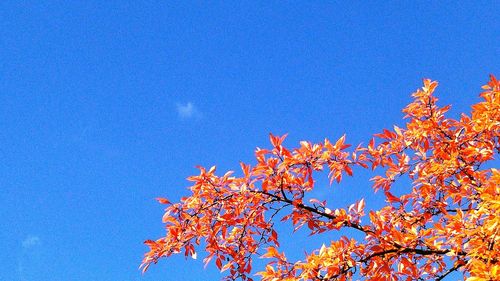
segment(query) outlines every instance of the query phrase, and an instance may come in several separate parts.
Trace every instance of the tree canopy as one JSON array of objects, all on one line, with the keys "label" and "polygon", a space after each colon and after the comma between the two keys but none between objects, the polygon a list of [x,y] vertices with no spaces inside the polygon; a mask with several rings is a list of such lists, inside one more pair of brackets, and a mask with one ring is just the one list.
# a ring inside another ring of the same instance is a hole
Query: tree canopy
[{"label": "tree canopy", "polygon": [[[318,144],[304,141],[295,149],[284,147],[285,136],[270,136],[271,148],[255,150],[256,165],[241,164],[242,176],[234,176],[232,171],[217,176],[215,167],[207,169],[199,167],[201,174],[187,178],[194,184],[190,187],[191,194],[175,204],[164,198],[157,198],[166,207],[163,219],[166,229],[165,237],[145,242],[150,248],[141,265],[144,271],[161,258],[180,253],[194,257],[201,248],[206,252],[205,264],[213,260],[227,280],[339,280],[363,279],[368,280],[442,280],[455,271],[462,272],[467,281],[500,279],[500,171],[493,165],[500,152],[500,82],[492,75],[480,95],[482,100],[472,106],[470,115],[463,113],[457,120],[445,116],[450,106],[439,107],[434,92],[437,82],[426,79],[422,88],[412,94],[413,101],[403,109],[407,125],[378,132],[367,144],[354,147],[346,143],[345,135],[334,141],[326,139]],[[352,176],[355,169],[374,169],[373,190],[384,193],[386,205],[377,210],[365,211],[365,199],[361,198],[350,206],[334,207],[321,198],[311,198],[307,196],[315,187],[315,177],[318,171],[327,171],[330,182],[341,182],[345,175]],[[347,229],[359,232],[362,239],[344,236],[337,240],[327,241],[318,249],[306,254],[302,260],[292,261],[281,251],[276,226],[279,221],[292,224],[295,229],[308,228],[311,235],[332,231],[342,232]],[[264,258],[268,262],[261,268],[254,270],[252,261],[257,257]],[[405,178],[410,180],[406,187],[394,187],[394,183]]]}]

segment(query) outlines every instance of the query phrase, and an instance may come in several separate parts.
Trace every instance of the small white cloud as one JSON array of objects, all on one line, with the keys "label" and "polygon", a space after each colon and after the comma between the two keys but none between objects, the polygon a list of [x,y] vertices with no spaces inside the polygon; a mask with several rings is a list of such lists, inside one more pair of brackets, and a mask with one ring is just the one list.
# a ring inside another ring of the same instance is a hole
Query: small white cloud
[{"label": "small white cloud", "polygon": [[40,244],[40,237],[31,235],[22,241],[22,247],[25,249],[27,249],[35,246]]},{"label": "small white cloud", "polygon": [[179,103],[175,106],[177,106],[177,110],[179,117],[184,118],[188,118],[197,117],[201,116],[201,114],[194,105],[193,103],[189,102],[185,104],[181,104]]}]

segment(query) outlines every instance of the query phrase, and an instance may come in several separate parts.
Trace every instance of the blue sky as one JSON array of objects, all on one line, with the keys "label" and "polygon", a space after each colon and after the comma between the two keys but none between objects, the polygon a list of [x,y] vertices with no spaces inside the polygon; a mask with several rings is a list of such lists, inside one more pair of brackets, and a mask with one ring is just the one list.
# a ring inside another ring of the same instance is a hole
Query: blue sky
[{"label": "blue sky", "polygon": [[[161,222],[162,208],[153,198],[163,196],[176,200],[188,194],[186,177],[197,172],[195,165],[218,165],[220,171],[237,168],[240,160],[252,163],[254,148],[268,146],[268,133],[290,133],[286,144],[293,146],[301,140],[321,141],[324,137],[336,139],[346,132],[348,142],[358,144],[383,128],[403,123],[400,110],[410,101],[410,94],[421,85],[421,78],[428,77],[439,81],[438,95],[442,104],[454,104],[453,114],[468,110],[491,72],[500,76],[499,1],[465,1],[460,4],[450,1],[421,1],[393,4],[371,2],[362,4],[269,2],[217,3],[151,1],[129,4],[119,1],[3,1],[0,5],[0,253],[0,280],[26,281],[45,280],[64,281],[217,280],[219,276],[213,265],[204,270],[201,261],[185,261],[182,256],[163,261],[142,276],[137,268],[147,247],[141,243],[146,239],[159,237],[164,233]],[[342,206],[364,196],[370,204],[370,184],[364,175],[333,187],[332,201]],[[321,246],[302,238],[294,241],[292,255]],[[292,242],[284,232],[285,244]]]}]

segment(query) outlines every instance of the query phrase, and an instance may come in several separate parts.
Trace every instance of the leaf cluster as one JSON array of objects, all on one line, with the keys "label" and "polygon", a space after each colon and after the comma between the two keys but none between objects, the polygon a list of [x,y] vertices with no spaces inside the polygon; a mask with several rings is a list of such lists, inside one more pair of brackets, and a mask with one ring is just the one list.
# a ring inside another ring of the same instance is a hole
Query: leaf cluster
[{"label": "leaf cluster", "polygon": [[[456,120],[444,116],[450,107],[439,107],[434,92],[438,83],[426,79],[422,88],[413,93],[413,101],[403,109],[407,121],[404,128],[385,129],[373,137],[366,146],[360,145],[354,148],[345,142],[345,135],[333,142],[327,139],[319,143],[301,142],[299,147],[291,149],[284,146],[285,136],[270,136],[271,147],[267,149],[256,149],[256,165],[241,164],[242,176],[236,177],[230,172],[217,176],[215,167],[208,169],[200,167],[200,174],[188,178],[193,184],[190,188],[191,194],[174,204],[163,198],[157,199],[166,206],[163,218],[167,231],[164,237],[144,242],[151,248],[142,262],[143,271],[163,257],[178,253],[196,257],[196,252],[202,245],[206,253],[205,264],[215,259],[215,266],[226,273],[225,280],[253,280],[252,260],[257,257],[268,259],[267,265],[255,274],[265,281],[284,280],[349,280],[356,278],[371,280],[441,280],[454,271],[462,271],[467,281],[484,280],[500,280],[500,170],[488,166],[500,152],[500,83],[493,75],[481,94],[482,101],[472,106],[471,115],[463,114]],[[364,198],[346,207],[332,207],[324,199],[305,199],[315,187],[314,173],[326,170],[331,182],[341,182],[344,175],[353,176],[354,169],[371,169],[383,172],[372,178],[374,191],[384,192],[386,206],[366,213]],[[343,236],[308,254],[301,261],[290,261],[284,253],[279,251],[279,239],[275,224],[279,220],[290,223],[297,229],[308,228],[312,236],[323,232],[353,229],[362,233],[363,239],[357,240]],[[394,191],[394,183],[404,176],[412,181],[407,189]]]}]

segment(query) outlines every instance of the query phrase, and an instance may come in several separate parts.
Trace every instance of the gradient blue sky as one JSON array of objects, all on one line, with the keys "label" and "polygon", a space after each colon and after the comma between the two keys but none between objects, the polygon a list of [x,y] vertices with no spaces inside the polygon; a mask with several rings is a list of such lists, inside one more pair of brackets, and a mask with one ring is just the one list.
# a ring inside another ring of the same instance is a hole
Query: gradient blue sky
[{"label": "gradient blue sky", "polygon": [[[336,139],[346,132],[348,142],[355,143],[368,140],[371,134],[403,122],[400,111],[410,100],[410,93],[421,86],[421,79],[427,77],[440,81],[438,92],[442,104],[453,103],[452,115],[468,110],[491,72],[500,76],[500,5],[498,1],[441,1],[389,4],[376,1],[362,4],[269,2],[218,3],[151,1],[127,4],[122,1],[2,1],[0,5],[0,229],[0,280],[25,281],[50,280],[58,281],[217,280],[219,276],[213,265],[204,270],[201,261],[185,261],[182,256],[163,261],[142,276],[137,268],[147,248],[142,243],[145,239],[158,237],[164,233],[161,222],[162,206],[152,199],[162,195],[176,200],[187,194],[185,177],[197,172],[195,165],[217,165],[221,171],[238,167],[239,159],[251,163],[255,146],[267,146],[269,131],[277,134],[290,133],[286,144],[293,146],[303,139],[318,141],[326,137]],[[363,195],[373,207],[368,175],[348,180],[331,194],[335,206],[343,206]],[[303,238],[292,240],[285,238],[284,244],[293,244],[292,255],[321,245]]]}]

